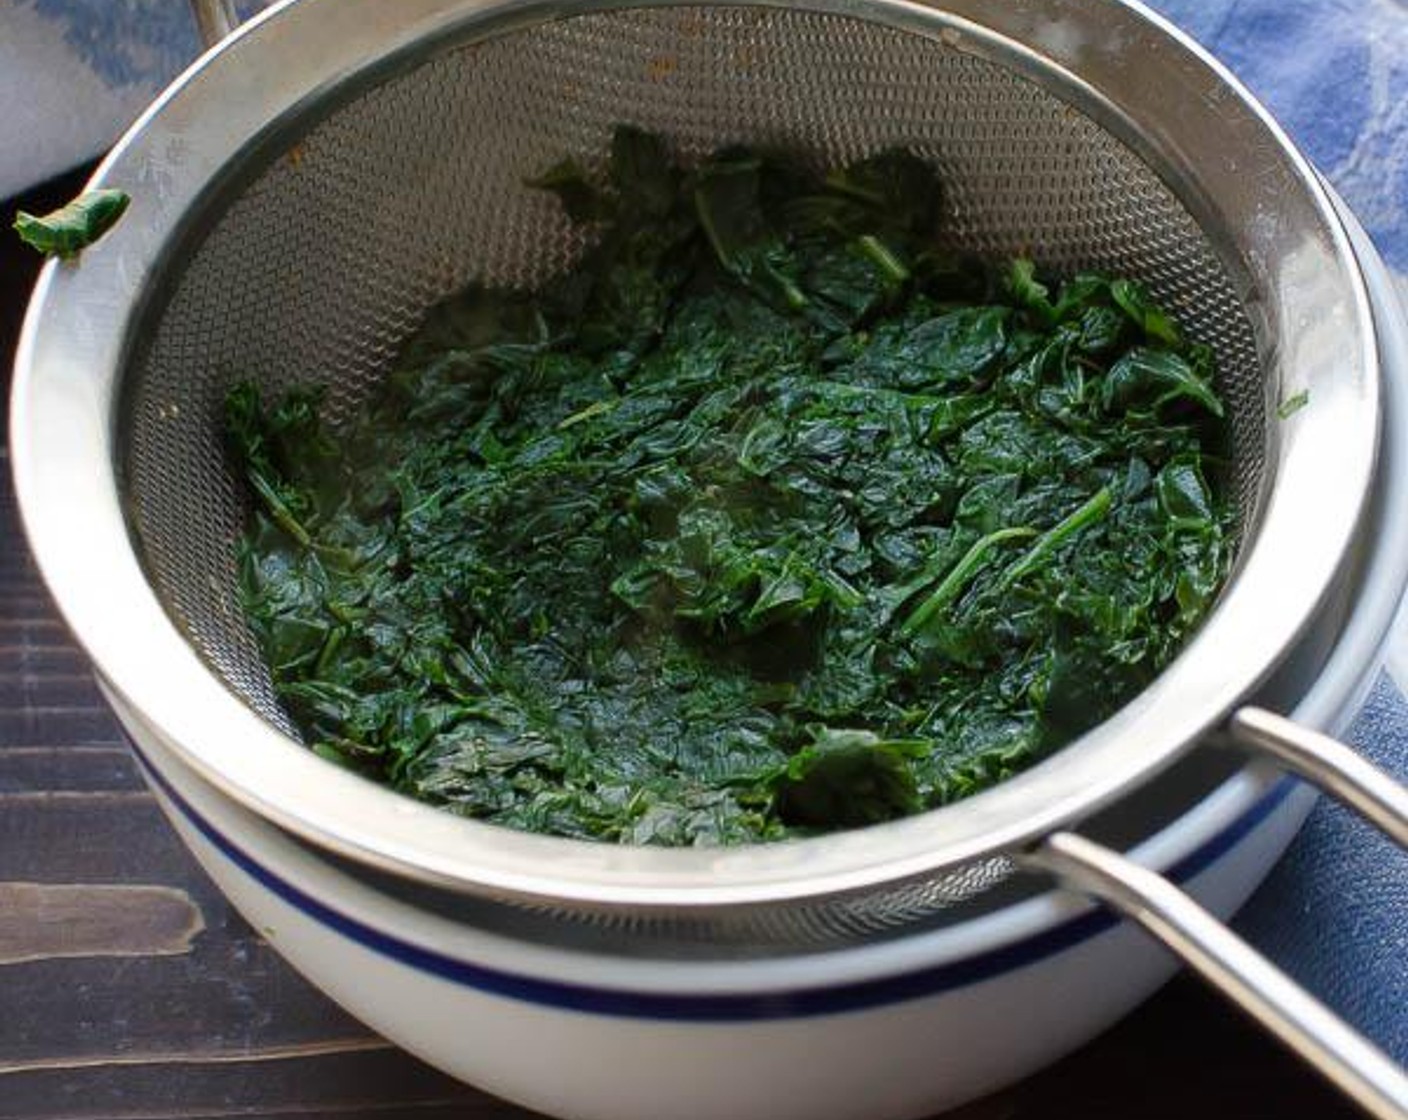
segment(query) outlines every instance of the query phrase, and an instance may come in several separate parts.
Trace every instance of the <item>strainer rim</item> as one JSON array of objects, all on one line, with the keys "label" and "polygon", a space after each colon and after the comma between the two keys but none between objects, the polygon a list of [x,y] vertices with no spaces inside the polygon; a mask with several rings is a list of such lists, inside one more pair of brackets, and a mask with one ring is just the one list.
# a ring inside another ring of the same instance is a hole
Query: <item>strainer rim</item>
[{"label": "strainer rim", "polygon": [[[197,64],[137,122],[95,174],[92,185],[129,186],[155,169],[191,175],[162,184],[77,266],[48,264],[34,296],[21,339],[12,403],[12,459],[22,518],[40,567],[65,618],[107,682],[144,720],[134,734],[156,735],[216,787],[290,831],[355,859],[445,886],[592,905],[729,906],[852,893],[929,874],[1010,848],[1093,810],[1172,760],[1256,684],[1295,637],[1334,578],[1367,498],[1378,430],[1377,361],[1366,294],[1341,224],[1309,167],[1250,95],[1185,36],[1131,2],[1052,0],[1039,26],[1026,12],[991,11],[978,0],[952,0],[941,9],[902,0],[721,1],[729,7],[790,7],[886,22],[1019,60],[1013,45],[1048,59],[1047,81],[1078,71],[1086,45],[1061,41],[1058,33],[1100,9],[1101,32],[1149,36],[1228,95],[1217,112],[1256,132],[1318,220],[1319,253],[1342,274],[1338,283],[1319,277],[1341,322],[1346,384],[1289,421],[1280,435],[1283,455],[1300,447],[1300,480],[1316,481],[1305,460],[1325,448],[1327,426],[1350,438],[1345,490],[1318,497],[1327,514],[1314,542],[1318,570],[1293,585],[1305,594],[1261,635],[1262,656],[1225,679],[1195,665],[1230,628],[1217,622],[1240,597],[1242,627],[1257,621],[1245,591],[1267,546],[1260,536],[1206,629],[1165,672],[1191,701],[1173,729],[1161,726],[1157,749],[1127,738],[1158,720],[1158,687],[1042,765],[956,806],[852,833],[745,848],[670,850],[616,847],[526,834],[451,816],[338,770],[271,727],[225,688],[185,642],[141,574],[115,478],[117,385],[142,295],[159,270],[172,232],[243,143],[269,125],[270,104],[292,113],[318,93],[320,80],[388,56],[415,41],[568,14],[559,4],[486,0],[337,0],[339,37],[325,34],[332,0],[285,0]],[[184,157],[207,162],[177,167],[159,145],[181,135],[195,103],[239,85],[237,52],[321,41],[317,65],[282,75],[278,97],[245,104],[223,97],[223,135],[241,143]],[[691,6],[674,0],[576,5],[570,14],[629,7]],[[97,578],[123,598],[118,611],[94,591]],[[1268,522],[1284,498],[1285,480],[1268,494]],[[132,633],[148,638],[144,658],[133,657]],[[1099,81],[1060,92],[1088,99]],[[63,455],[40,446],[62,434]],[[54,508],[63,495],[82,512]],[[1265,587],[1255,603],[1276,605]]]}]

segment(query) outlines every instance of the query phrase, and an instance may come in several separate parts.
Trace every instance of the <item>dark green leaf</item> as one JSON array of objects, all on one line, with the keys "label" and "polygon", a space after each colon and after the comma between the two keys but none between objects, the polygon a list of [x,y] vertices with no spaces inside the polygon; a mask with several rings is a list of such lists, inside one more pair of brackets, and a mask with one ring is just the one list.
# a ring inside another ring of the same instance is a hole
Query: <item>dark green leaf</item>
[{"label": "dark green leaf", "polygon": [[909,756],[926,751],[930,744],[921,740],[886,740],[866,730],[823,727],[814,730],[812,742],[791,759],[778,785],[778,810],[782,819],[790,824],[816,830],[860,827],[889,820],[917,811],[921,806]]},{"label": "dark green leaf", "polygon": [[1172,319],[1160,308],[1151,301],[1142,287],[1129,280],[1117,279],[1108,284],[1111,296],[1150,341],[1170,346],[1179,346],[1183,340]]},{"label": "dark green leaf", "polygon": [[1136,348],[1118,359],[1111,367],[1104,384],[1102,403],[1107,412],[1125,412],[1140,410],[1158,412],[1175,402],[1192,404],[1217,417],[1223,416],[1223,406],[1211,387],[1187,358],[1173,351]]},{"label": "dark green leaf", "polygon": [[591,180],[588,174],[576,161],[569,159],[558,163],[536,178],[529,180],[528,185],[551,192],[557,196],[567,217],[577,223],[586,223],[608,218],[614,208],[611,200]]},{"label": "dark green leaf", "polygon": [[85,192],[59,209],[41,216],[35,216],[22,211],[17,212],[13,225],[22,241],[44,254],[68,260],[97,240],[119,220],[130,204],[130,198],[124,191],[113,189],[98,189]]},{"label": "dark green leaf", "polygon": [[565,161],[540,178],[593,241],[576,263],[534,292],[472,286],[432,307],[366,408],[331,430],[316,389],[264,401],[250,383],[231,389],[224,418],[233,467],[246,484],[253,512],[238,560],[243,604],[284,707],[317,753],[450,811],[510,827],[610,842],[685,845],[759,842],[884,821],[963,798],[1017,772],[1123,705],[1173,657],[1214,601],[1229,565],[1232,515],[1216,453],[1226,439],[1209,350],[1183,339],[1138,287],[1094,274],[1040,278],[1029,261],[996,268],[942,250],[933,172],[907,152],[885,152],[823,175],[783,153],[727,148],[686,172],[658,136],[618,128],[600,179]]}]

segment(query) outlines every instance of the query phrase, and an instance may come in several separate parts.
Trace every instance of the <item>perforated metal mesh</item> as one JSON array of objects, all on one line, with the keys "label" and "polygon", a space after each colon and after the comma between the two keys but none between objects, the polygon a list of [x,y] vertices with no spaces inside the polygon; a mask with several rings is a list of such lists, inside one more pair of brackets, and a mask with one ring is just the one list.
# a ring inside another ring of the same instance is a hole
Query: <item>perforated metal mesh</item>
[{"label": "perforated metal mesh", "polygon": [[952,872],[904,886],[864,891],[846,898],[733,910],[651,912],[642,908],[601,910],[519,903],[486,905],[482,900],[437,892],[340,862],[341,869],[422,910],[520,940],[584,950],[679,959],[697,959],[778,956],[870,943],[892,936],[911,936],[924,929],[973,916],[980,908],[973,902],[993,897],[992,886],[1007,880],[1014,870],[1009,860],[978,861]]},{"label": "perforated metal mesh", "polygon": [[[1266,402],[1252,331],[1217,256],[1193,219],[1150,168],[1097,123],[1023,77],[939,41],[849,18],[793,11],[702,7],[581,15],[442,53],[339,107],[260,171],[215,219],[158,316],[128,379],[127,497],[154,586],[181,626],[221,678],[272,722],[291,732],[240,615],[235,593],[235,544],[245,513],[219,438],[219,405],[231,380],[252,377],[273,393],[296,383],[326,382],[332,419],[344,418],[376,383],[428,305],[474,278],[497,284],[531,285],[565,266],[583,246],[552,200],[523,182],[566,154],[599,164],[613,125],[626,120],[665,134],[689,158],[731,141],[763,142],[811,152],[819,166],[840,163],[888,145],[905,144],[938,167],[946,185],[946,226],[955,245],[998,257],[1027,253],[1055,271],[1092,267],[1139,278],[1179,315],[1191,335],[1214,346],[1235,429],[1235,482],[1245,514],[1257,490],[1263,458]],[[978,891],[1006,870],[996,860],[939,883],[917,884],[816,917],[831,932],[885,927]]]}]

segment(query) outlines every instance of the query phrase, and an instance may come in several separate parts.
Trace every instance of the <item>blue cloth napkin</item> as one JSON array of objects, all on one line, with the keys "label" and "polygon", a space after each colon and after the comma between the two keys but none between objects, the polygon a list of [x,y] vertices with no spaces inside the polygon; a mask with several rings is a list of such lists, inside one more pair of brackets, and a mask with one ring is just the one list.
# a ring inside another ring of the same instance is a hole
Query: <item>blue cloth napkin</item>
[{"label": "blue cloth napkin", "polygon": [[[1283,859],[1233,923],[1238,931],[1313,993],[1403,1063],[1408,1064],[1408,854],[1344,807],[1326,798],[1319,803]],[[1408,701],[1386,675],[1380,679],[1347,738],[1361,753],[1402,780],[1408,780]]]},{"label": "blue cloth napkin", "polygon": [[1342,195],[1365,226],[1391,269],[1408,274],[1408,5],[1401,0],[1152,0],[1152,6],[1210,50],[1263,102],[1295,142]]},{"label": "blue cloth napkin", "polygon": [[[201,48],[189,0],[0,0],[0,195],[1,200],[91,159],[107,148],[173,77],[196,57]],[[239,11],[246,16],[267,5],[271,0],[240,0]]]}]

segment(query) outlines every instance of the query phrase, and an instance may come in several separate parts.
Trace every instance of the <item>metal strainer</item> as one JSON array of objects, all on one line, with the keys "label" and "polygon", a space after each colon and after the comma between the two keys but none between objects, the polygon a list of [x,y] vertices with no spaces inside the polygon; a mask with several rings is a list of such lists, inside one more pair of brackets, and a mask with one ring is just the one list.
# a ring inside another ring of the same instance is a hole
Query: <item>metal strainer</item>
[{"label": "metal strainer", "polygon": [[[1311,170],[1226,73],[1144,11],[1112,2],[806,0],[802,3],[552,3],[493,0],[299,0],[252,23],[191,71],[131,131],[96,176],[134,195],[128,217],[76,266],[50,266],[31,308],[18,362],[11,433],[21,510],[45,580],[105,681],[140,719],[133,736],[157,736],[218,788],[310,842],[399,877],[470,894],[481,903],[609,929],[626,945],[697,937],[744,951],[754,944],[811,948],[917,922],[1001,879],[1016,862],[1047,870],[1139,919],[1382,1117],[1408,1115],[1404,1077],[1166,884],[1060,827],[1085,818],[1219,727],[1288,650],[1339,579],[1373,479],[1379,419],[1376,333],[1347,237]],[[1243,531],[1236,573],[1201,634],[1154,686],[1116,716],[1032,771],[955,807],[863,831],[768,847],[683,851],[615,848],[513,833],[414,804],[317,759],[295,742],[237,606],[233,545],[246,514],[219,439],[219,403],[232,380],[253,377],[268,391],[311,380],[329,384],[329,418],[345,418],[376,384],[428,305],[472,279],[528,285],[559,271],[584,245],[550,200],[523,182],[565,154],[593,164],[621,120],[663,133],[688,157],[740,140],[804,149],[822,166],[902,143],[938,166],[947,187],[946,226],[955,245],[997,257],[1028,253],[1058,272],[1090,267],[1139,278],[1215,353],[1234,431],[1233,475]],[[1401,838],[1404,798],[1339,745],[1244,707],[1229,728],[1318,780],[1328,758],[1353,772],[1330,783]],[[1275,406],[1304,391],[1310,404],[1283,422]]]}]

